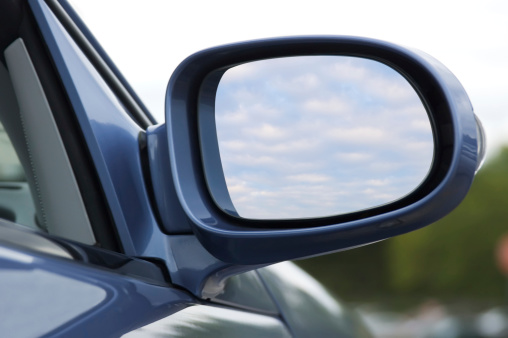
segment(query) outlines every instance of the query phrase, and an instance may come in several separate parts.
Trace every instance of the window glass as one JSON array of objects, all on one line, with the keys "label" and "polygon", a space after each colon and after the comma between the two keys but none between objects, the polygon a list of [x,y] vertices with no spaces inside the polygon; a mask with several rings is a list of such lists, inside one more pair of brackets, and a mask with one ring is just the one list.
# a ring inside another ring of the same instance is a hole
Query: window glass
[{"label": "window glass", "polygon": [[0,122],[0,217],[7,220],[33,228],[38,228],[36,218],[36,213],[31,194],[23,169],[10,139],[4,127]]},{"label": "window glass", "polygon": [[10,140],[5,130],[4,126],[0,122],[0,182],[15,182],[26,181],[23,169],[20,162],[18,157]]}]

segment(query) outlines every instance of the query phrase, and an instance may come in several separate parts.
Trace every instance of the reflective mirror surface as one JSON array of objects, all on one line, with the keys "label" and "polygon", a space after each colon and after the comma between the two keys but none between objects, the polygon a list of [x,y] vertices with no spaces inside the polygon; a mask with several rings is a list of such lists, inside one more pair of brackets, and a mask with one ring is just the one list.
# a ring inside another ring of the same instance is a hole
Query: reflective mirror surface
[{"label": "reflective mirror surface", "polygon": [[226,71],[219,84],[215,104],[215,115],[219,150],[228,191],[235,209],[241,217],[255,219],[285,219],[323,217],[354,212],[380,206],[400,199],[414,191],[426,177],[432,164],[434,148],[432,129],[425,107],[414,89],[402,75],[386,65],[373,60],[346,56],[303,56],[265,60],[239,65]]}]

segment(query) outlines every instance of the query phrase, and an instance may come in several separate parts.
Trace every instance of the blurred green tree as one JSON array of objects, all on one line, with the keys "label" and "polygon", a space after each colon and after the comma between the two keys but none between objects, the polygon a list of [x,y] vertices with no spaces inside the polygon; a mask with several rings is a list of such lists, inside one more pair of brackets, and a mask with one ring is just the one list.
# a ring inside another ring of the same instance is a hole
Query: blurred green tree
[{"label": "blurred green tree", "polygon": [[498,270],[495,258],[495,250],[498,242],[503,235],[508,233],[508,148],[503,148],[498,156],[488,163],[477,175],[468,196],[453,212],[441,220],[423,229],[390,240],[386,256],[390,279],[389,285],[395,291],[402,293],[424,293],[442,297],[479,298],[502,298],[506,289],[506,280]]}]

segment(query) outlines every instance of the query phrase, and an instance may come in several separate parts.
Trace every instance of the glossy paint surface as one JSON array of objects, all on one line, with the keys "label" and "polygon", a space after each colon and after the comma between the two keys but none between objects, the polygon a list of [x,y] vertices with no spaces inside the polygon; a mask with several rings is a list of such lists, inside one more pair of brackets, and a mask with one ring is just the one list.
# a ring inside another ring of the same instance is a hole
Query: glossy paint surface
[{"label": "glossy paint surface", "polygon": [[175,186],[169,171],[171,167],[169,160],[169,152],[167,142],[167,135],[166,124],[152,126],[147,129],[146,134],[146,139],[149,165],[150,169],[152,185],[155,187],[154,192],[155,202],[158,208],[161,221],[164,227],[169,234],[188,234],[192,232],[187,221],[187,217],[180,204],[175,190]]},{"label": "glossy paint surface", "polygon": [[0,265],[2,269],[2,277],[0,281],[0,316],[0,330],[5,337],[52,336],[84,337],[97,336],[117,336],[146,324],[154,320],[171,314],[194,302],[191,297],[179,290],[152,285],[135,279],[127,278],[102,270],[90,267],[71,260],[23,251],[3,244],[0,248]]},{"label": "glossy paint surface", "polygon": [[128,338],[145,337],[230,337],[271,337],[276,338],[293,337],[290,333],[278,318],[252,313],[218,307],[198,305],[186,308],[172,316],[153,323],[123,336]]}]

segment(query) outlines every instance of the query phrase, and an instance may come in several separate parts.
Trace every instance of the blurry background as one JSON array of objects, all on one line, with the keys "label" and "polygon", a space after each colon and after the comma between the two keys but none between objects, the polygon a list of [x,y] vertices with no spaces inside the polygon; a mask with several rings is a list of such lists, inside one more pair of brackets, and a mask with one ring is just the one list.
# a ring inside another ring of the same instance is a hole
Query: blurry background
[{"label": "blurry background", "polygon": [[457,328],[476,330],[486,336],[507,336],[504,308],[508,301],[507,282],[496,265],[496,247],[502,236],[508,233],[508,149],[503,146],[508,140],[508,1],[451,1],[433,0],[414,2],[393,0],[383,1],[263,1],[249,2],[227,1],[133,1],[77,0],[72,2],[84,20],[154,115],[162,122],[164,118],[164,95],[167,82],[174,68],[187,56],[199,50],[216,45],[251,39],[279,36],[319,34],[364,36],[388,41],[423,50],[444,63],[458,78],[465,88],[487,132],[487,162],[477,176],[470,193],[462,205],[446,218],[422,230],[361,248],[302,261],[297,263],[319,279],[333,294],[357,307],[380,336],[408,336],[433,331],[451,337]]},{"label": "blurry background", "polygon": [[[424,330],[430,326],[446,325],[454,327],[476,326],[465,330],[476,330],[483,325],[488,328],[482,331],[485,336],[508,337],[508,318],[504,309],[508,304],[508,283],[498,267],[496,253],[502,237],[508,235],[508,210],[507,205],[508,183],[508,148],[502,148],[498,155],[490,159],[477,175],[468,195],[461,205],[445,218],[423,229],[361,248],[300,261],[297,263],[317,278],[335,295],[342,299],[356,304],[366,312],[372,314],[372,323],[388,337],[397,332],[403,336],[418,329]],[[404,332],[387,326],[391,320],[394,326],[403,325]],[[454,337],[449,328],[442,337]],[[450,319],[461,322],[451,324]]]}]

